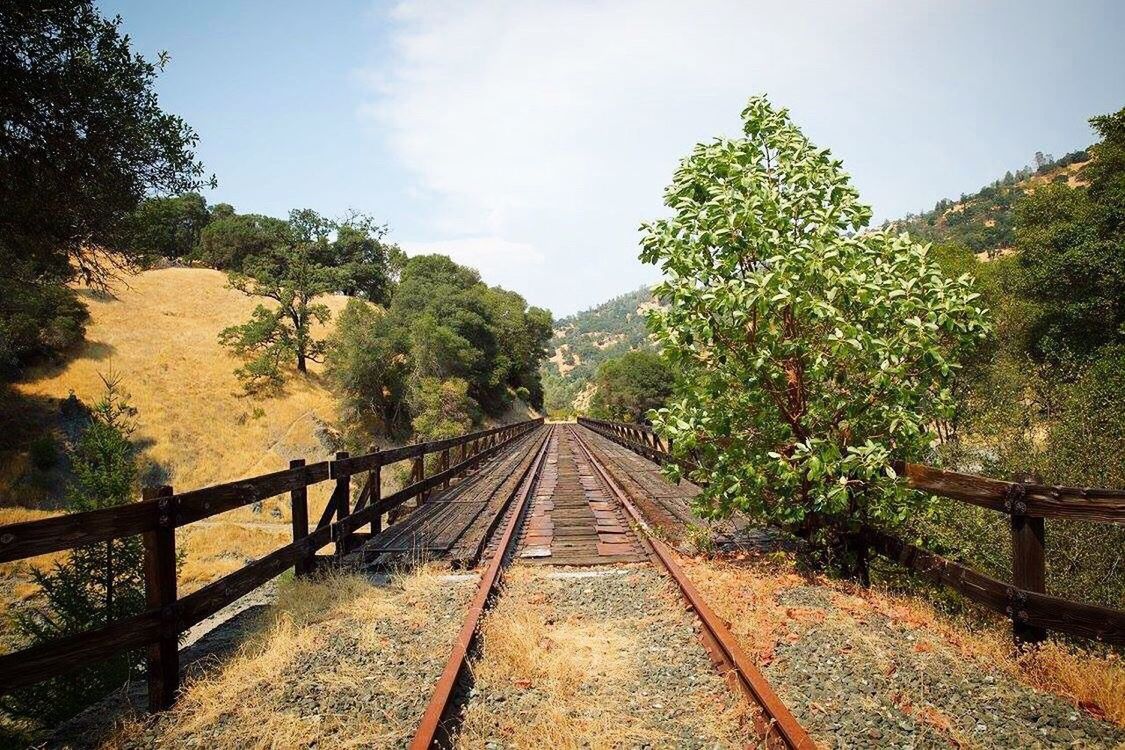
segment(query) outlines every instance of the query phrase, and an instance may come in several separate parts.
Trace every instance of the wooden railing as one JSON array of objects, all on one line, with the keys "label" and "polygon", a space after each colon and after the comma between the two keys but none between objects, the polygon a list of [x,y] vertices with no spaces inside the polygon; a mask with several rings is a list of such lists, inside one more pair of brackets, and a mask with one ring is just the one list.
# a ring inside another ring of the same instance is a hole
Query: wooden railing
[{"label": "wooden railing", "polygon": [[[1045,593],[1045,518],[1060,518],[1105,523],[1125,523],[1125,491],[1013,482],[943,470],[912,463],[899,464],[896,469],[913,488],[1009,515],[1012,540],[1011,583],[1002,582],[908,543],[879,529],[864,528],[860,541],[882,555],[958,592],[973,601],[1011,619],[1015,638],[1022,643],[1043,641],[1048,630],[1125,646],[1125,611],[1072,601]],[[659,464],[676,463],[688,470],[697,466],[692,461],[672,456],[669,444],[648,427],[579,417],[579,423]]]},{"label": "wooden railing", "polygon": [[[179,680],[178,635],[291,567],[299,576],[309,573],[316,563],[316,552],[334,542],[339,555],[355,548],[365,536],[358,531],[369,524],[372,534],[379,532],[382,517],[412,498],[422,497],[543,424],[540,418],[451,438],[352,456],[339,452],[333,460],[308,464],[298,459],[286,470],[177,494],[168,486],[144,489],[141,501],[114,507],[0,526],[0,563],[141,534],[144,542],[146,611],[91,630],[0,656],[0,694],[71,671],[117,654],[145,647],[150,709],[159,710],[173,703]],[[176,528],[284,493],[289,493],[292,510],[293,542],[183,597],[176,596]],[[385,497],[380,496],[381,468],[406,459],[414,461],[409,485]],[[310,531],[306,488],[324,482],[334,482],[333,491],[323,515]],[[352,478],[365,474],[367,478],[357,497],[354,509],[350,507]],[[439,471],[425,477],[425,456],[437,453]]]}]

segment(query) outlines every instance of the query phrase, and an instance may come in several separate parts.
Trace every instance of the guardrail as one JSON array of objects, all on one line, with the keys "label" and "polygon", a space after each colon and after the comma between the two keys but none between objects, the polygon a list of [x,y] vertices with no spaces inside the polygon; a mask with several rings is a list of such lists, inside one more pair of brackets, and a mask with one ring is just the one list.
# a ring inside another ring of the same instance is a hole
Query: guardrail
[{"label": "guardrail", "polygon": [[[122,652],[147,647],[146,669],[150,711],[170,707],[179,684],[178,635],[291,567],[299,575],[307,575],[314,568],[316,552],[334,542],[340,555],[353,549],[362,540],[361,527],[369,524],[371,535],[380,532],[382,517],[413,497],[424,496],[541,425],[541,418],[449,438],[354,456],[341,452],[332,460],[309,464],[295,459],[290,469],[182,493],[167,486],[145,488],[140,501],[110,508],[0,526],[0,564],[123,537],[142,535],[145,565],[146,611],[101,627],[0,656],[0,693],[57,676]],[[289,492],[292,511],[293,542],[183,597],[177,597],[175,530],[193,522]],[[414,460],[409,485],[385,497],[380,496],[381,468],[403,460]],[[336,483],[327,507],[312,531],[309,527],[307,487],[329,481]],[[350,509],[352,477],[367,473],[366,479],[354,507]],[[426,478],[425,456],[439,454],[439,470]],[[451,464],[453,449],[457,449],[456,463]]]},{"label": "guardrail", "polygon": [[[1049,630],[1125,646],[1125,612],[1108,607],[1076,602],[1045,593],[1045,518],[1060,518],[1105,523],[1125,523],[1125,491],[1048,485],[1029,482],[1013,482],[943,470],[919,464],[899,463],[895,468],[913,488],[1009,515],[1012,540],[1012,583],[1003,582],[908,543],[876,528],[864,527],[860,541],[883,556],[955,590],[971,600],[1011,619],[1017,642],[1041,642]],[[579,417],[577,422],[659,464],[675,463],[688,470],[698,468],[697,464],[670,454],[671,445],[648,427]]]}]

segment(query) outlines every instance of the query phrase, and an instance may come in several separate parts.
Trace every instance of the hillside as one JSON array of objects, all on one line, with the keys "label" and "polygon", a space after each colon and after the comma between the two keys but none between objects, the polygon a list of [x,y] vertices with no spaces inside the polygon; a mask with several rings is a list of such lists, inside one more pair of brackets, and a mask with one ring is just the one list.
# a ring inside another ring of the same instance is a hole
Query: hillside
[{"label": "hillside", "polygon": [[574,409],[575,399],[581,399],[601,362],[631,350],[649,346],[643,313],[644,309],[654,304],[650,287],[642,287],[634,291],[621,295],[593,308],[580,312],[557,321],[554,336],[549,345],[551,356],[542,368],[546,407],[550,413],[562,413]]},{"label": "hillside", "polygon": [[[102,394],[101,374],[117,373],[138,412],[136,438],[144,450],[147,478],[187,489],[287,467],[290,458],[324,456],[328,449],[316,437],[322,424],[333,420],[334,401],[314,363],[308,378],[290,378],[282,395],[266,398],[246,397],[232,372],[239,362],[216,342],[222,328],[245,321],[258,301],[226,287],[226,275],[218,271],[198,268],[166,268],[128,277],[108,296],[85,290],[80,292],[92,315],[83,348],[64,365],[33,371],[15,390],[25,398],[12,405],[24,420],[59,417],[61,401],[72,391],[83,403],[92,403]],[[0,458],[6,470],[0,473],[0,505],[35,505],[56,492],[37,493],[34,485],[16,479],[27,454],[15,448]],[[340,311],[348,298],[335,295],[324,300],[335,313]]]},{"label": "hillside", "polygon": [[916,239],[941,244],[955,244],[967,247],[975,253],[993,257],[1010,249],[1014,241],[1014,224],[1013,207],[1018,200],[1036,186],[1055,181],[1065,181],[1072,186],[1081,184],[1079,173],[1090,157],[1085,150],[1071,153],[1058,160],[1039,158],[1040,166],[1023,168],[1014,173],[1010,171],[1002,178],[970,195],[962,195],[959,200],[945,199],[938,202],[932,210],[886,222],[883,226],[898,231],[907,231]]}]

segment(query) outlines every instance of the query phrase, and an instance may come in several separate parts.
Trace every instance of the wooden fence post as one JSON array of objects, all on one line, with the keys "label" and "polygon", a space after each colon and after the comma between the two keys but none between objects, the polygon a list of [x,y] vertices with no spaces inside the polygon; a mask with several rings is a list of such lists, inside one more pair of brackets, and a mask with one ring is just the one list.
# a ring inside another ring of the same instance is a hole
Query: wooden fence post
[{"label": "wooden fence post", "polygon": [[[447,471],[450,467],[450,450],[447,448],[441,452],[441,471]],[[450,487],[450,482],[447,476],[442,483],[442,488],[444,489]]]},{"label": "wooden fence post", "polygon": [[[425,477],[425,453],[414,459],[412,470],[413,483],[422,482]],[[418,494],[418,500],[419,504],[425,502],[429,493],[423,492]]]},{"label": "wooden fence post", "polygon": [[161,610],[162,630],[159,640],[147,647],[146,670],[148,689],[149,710],[153,712],[169,709],[175,700],[179,684],[178,635],[173,606],[176,600],[175,503],[172,486],[143,487],[141,496],[145,500],[156,500],[158,507],[158,527],[143,534],[146,608]]},{"label": "wooden fence post", "polygon": [[[1043,517],[1026,515],[1025,489],[1024,482],[1039,482],[1036,476],[1021,475],[1014,478],[1017,483],[1012,485],[1005,503],[1010,514],[1012,541],[1012,582],[1015,589],[1045,594],[1045,523]],[[1013,624],[1013,636],[1017,645],[1042,643],[1047,637],[1046,628],[1027,624],[1023,598],[1017,593],[1007,608]]]},{"label": "wooden fence post", "polygon": [[[307,494],[307,487],[302,486],[291,490],[291,518],[293,537],[293,541],[296,542],[308,536],[309,528]],[[296,577],[305,577],[312,571],[312,562],[311,557],[307,559],[302,559],[295,564],[294,573]],[[292,459],[290,463],[290,469],[294,469],[304,467],[306,463],[304,459]]]},{"label": "wooden fence post", "polygon": [[[336,475],[336,486],[333,494],[335,499],[336,517],[337,522],[341,521],[350,514],[350,475],[346,474],[342,476]],[[351,537],[349,533],[337,541],[336,555],[340,556],[349,551]],[[344,450],[335,454],[335,461],[347,459],[350,454]]]},{"label": "wooden fence post", "polygon": [[[381,465],[377,465],[371,471],[369,476],[370,492],[369,505],[374,507],[378,505],[381,499]],[[377,511],[375,516],[372,520],[370,525],[371,533],[374,536],[382,531],[382,519],[381,515]]]}]

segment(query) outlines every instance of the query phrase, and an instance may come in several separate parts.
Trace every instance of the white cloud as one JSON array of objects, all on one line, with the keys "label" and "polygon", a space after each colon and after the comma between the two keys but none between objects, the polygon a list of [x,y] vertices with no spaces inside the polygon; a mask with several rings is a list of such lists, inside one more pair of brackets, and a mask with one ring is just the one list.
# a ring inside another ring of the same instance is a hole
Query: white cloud
[{"label": "white cloud", "polygon": [[[919,142],[948,143],[949,123],[917,116],[922,107],[941,107],[932,97],[948,55],[936,28],[947,21],[945,4],[852,3],[647,0],[592,1],[508,0],[417,2],[401,2],[388,15],[390,45],[384,60],[359,73],[370,96],[361,109],[414,182],[401,188],[418,210],[410,240],[429,237],[477,265],[489,281],[509,284],[533,301],[565,314],[652,280],[657,273],[637,262],[637,225],[661,212],[661,194],[678,161],[696,142],[737,129],[739,113],[750,95],[766,91],[777,104],[791,107],[797,121],[815,141],[834,148],[878,210],[905,200],[903,186],[887,176],[920,168],[903,160]],[[958,73],[948,90],[963,92],[965,76]],[[992,58],[984,47],[972,54]]]},{"label": "white cloud", "polygon": [[408,255],[435,253],[447,255],[459,263],[478,269],[488,283],[520,291],[520,285],[532,267],[543,265],[545,259],[544,254],[530,243],[513,242],[500,237],[491,236],[456,239],[445,239],[426,242],[406,241],[398,243]]}]

